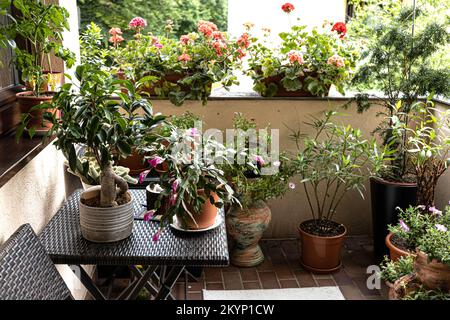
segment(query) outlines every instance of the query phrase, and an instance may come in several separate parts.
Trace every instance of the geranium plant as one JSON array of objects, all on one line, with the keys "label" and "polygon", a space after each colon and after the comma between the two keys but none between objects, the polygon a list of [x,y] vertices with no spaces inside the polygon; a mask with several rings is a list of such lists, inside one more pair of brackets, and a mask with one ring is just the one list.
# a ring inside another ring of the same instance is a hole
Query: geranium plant
[{"label": "geranium plant", "polygon": [[[75,62],[75,55],[69,50],[62,46],[62,33],[69,29],[68,20],[69,15],[66,9],[54,4],[48,4],[44,1],[28,0],[16,0],[12,1],[0,1],[0,14],[8,17],[9,23],[0,27],[0,47],[10,47],[14,52],[14,56],[13,61],[21,72],[22,79],[29,89],[32,90],[34,96],[38,97],[42,95],[42,89],[44,82],[49,80],[45,72],[52,73],[51,54],[64,60],[69,69]],[[8,13],[12,4],[17,12],[14,16]],[[15,42],[18,37],[25,42],[23,46]]]},{"label": "geranium plant", "polygon": [[168,21],[166,27],[166,35],[142,34],[145,24],[141,23],[140,28],[133,28],[136,33],[133,40],[127,41],[126,45],[121,48],[119,46],[120,41],[110,39],[113,44],[112,52],[115,58],[117,68],[124,71],[127,77],[138,80],[145,78],[149,83],[150,93],[169,98],[176,105],[180,105],[187,99],[202,100],[205,104],[211,92],[212,84],[219,81],[225,88],[238,83],[233,71],[234,67],[239,64],[242,53],[236,43],[230,39],[226,33],[219,30],[214,23],[207,21],[198,21],[197,30],[176,39],[172,36],[172,21]]},{"label": "geranium plant", "polygon": [[323,96],[327,95],[331,85],[335,85],[338,91],[343,94],[345,84],[351,79],[356,59],[358,55],[345,35],[346,28],[344,23],[340,22],[333,25],[325,24],[322,29],[314,28],[310,31],[303,25],[292,26],[290,31],[279,33],[281,43],[275,47],[268,42],[267,37],[269,33],[265,33],[263,39],[252,37],[250,28],[241,36],[240,41],[242,45],[248,52],[249,69],[245,72],[254,80],[254,90],[265,96],[273,96],[284,91],[287,96],[291,92],[297,92],[303,95]]}]

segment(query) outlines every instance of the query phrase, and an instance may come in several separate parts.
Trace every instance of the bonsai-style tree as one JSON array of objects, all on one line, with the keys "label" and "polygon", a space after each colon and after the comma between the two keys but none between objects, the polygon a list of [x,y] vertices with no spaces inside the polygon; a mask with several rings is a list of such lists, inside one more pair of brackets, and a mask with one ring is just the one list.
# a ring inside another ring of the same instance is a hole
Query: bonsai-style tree
[{"label": "bonsai-style tree", "polygon": [[380,104],[384,109],[380,114],[387,118],[375,130],[381,137],[384,145],[395,151],[391,156],[390,165],[387,170],[379,173],[381,178],[392,181],[405,182],[414,182],[414,170],[411,164],[406,146],[407,135],[405,131],[399,135],[394,135],[393,130],[399,123],[410,124],[413,104],[417,102],[419,98],[426,97],[431,94],[448,96],[450,92],[450,70],[446,68],[433,68],[430,63],[430,58],[444,46],[450,42],[450,36],[447,26],[432,22],[421,28],[413,26],[414,19],[419,18],[422,12],[411,8],[405,8],[400,13],[398,17],[388,25],[382,25],[375,29],[376,39],[362,56],[365,61],[353,80],[353,85],[366,87],[369,85],[382,91],[385,96],[381,103],[369,101],[369,94],[361,94],[356,97],[356,101],[359,112],[363,112],[375,104]]},{"label": "bonsai-style tree", "polygon": [[[88,160],[84,160],[78,156],[75,149],[76,145],[85,146],[87,154],[94,158],[101,172],[100,179],[101,190],[100,201],[100,206],[108,207],[117,205],[116,197],[126,193],[128,186],[127,181],[113,170],[113,162],[119,157],[125,157],[131,154],[132,148],[138,144],[141,138],[157,125],[164,118],[160,116],[153,116],[151,104],[136,93],[136,87],[142,84],[138,82],[134,85],[129,81],[113,79],[110,74],[88,65],[79,65],[76,70],[76,77],[80,84],[76,91],[73,84],[63,84],[61,91],[56,94],[52,104],[61,116],[57,118],[56,114],[46,114],[46,119],[54,124],[48,135],[57,137],[54,143],[57,148],[61,150],[68,160],[70,170],[79,175],[88,177],[91,167]],[[120,91],[121,85],[127,88],[127,95]],[[116,185],[121,191],[116,195]],[[45,104],[38,107],[48,108]],[[115,93],[118,98],[111,98]],[[140,111],[144,115],[139,115]]]},{"label": "bonsai-style tree", "polygon": [[[69,30],[68,20],[69,14],[66,9],[54,4],[47,4],[41,0],[15,0],[11,1],[0,1],[0,15],[4,15],[8,18],[10,23],[0,27],[0,47],[10,47],[14,53],[14,57],[13,61],[21,72],[22,79],[33,92],[33,95],[38,97],[42,94],[41,89],[46,79],[44,72],[51,71],[51,54],[63,59],[69,69],[75,62],[75,57],[73,53],[62,46],[62,34],[65,30]],[[18,13],[14,16],[9,13],[9,11],[13,5],[13,11]],[[44,70],[46,61],[50,70]],[[16,43],[16,39],[24,43]]]}]

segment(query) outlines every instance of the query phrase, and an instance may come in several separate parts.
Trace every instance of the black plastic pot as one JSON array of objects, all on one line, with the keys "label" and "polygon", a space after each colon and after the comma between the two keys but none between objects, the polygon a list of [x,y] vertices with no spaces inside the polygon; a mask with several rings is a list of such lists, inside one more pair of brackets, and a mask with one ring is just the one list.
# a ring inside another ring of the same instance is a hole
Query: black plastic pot
[{"label": "black plastic pot", "polygon": [[371,178],[370,181],[371,194],[372,216],[374,247],[374,255],[377,261],[381,261],[384,255],[388,254],[388,250],[385,244],[385,239],[388,233],[387,225],[391,224],[396,224],[398,221],[398,212],[397,207],[404,209],[408,208],[411,205],[416,205],[417,199],[417,185],[410,183],[402,183],[390,182],[377,178]]}]

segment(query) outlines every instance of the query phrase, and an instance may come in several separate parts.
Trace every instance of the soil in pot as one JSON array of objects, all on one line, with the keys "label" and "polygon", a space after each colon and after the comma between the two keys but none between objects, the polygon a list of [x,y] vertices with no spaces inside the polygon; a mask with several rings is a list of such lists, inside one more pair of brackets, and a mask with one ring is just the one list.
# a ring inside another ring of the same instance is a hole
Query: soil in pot
[{"label": "soil in pot", "polygon": [[226,216],[226,222],[228,235],[234,240],[234,245],[230,254],[230,259],[232,264],[241,267],[250,267],[258,265],[264,261],[264,255],[259,245],[259,241],[270,223],[271,217],[271,210],[265,202],[260,200],[245,209],[238,206],[232,206]]},{"label": "soil in pot", "polygon": [[330,273],[338,271],[341,266],[341,251],[344,239],[347,232],[345,226],[334,221],[318,220],[308,220],[299,225],[298,230],[300,235],[301,253],[301,263],[304,268],[315,273]]},{"label": "soil in pot", "polygon": [[450,266],[434,260],[429,261],[427,254],[421,251],[416,252],[416,257],[414,261],[414,271],[417,277],[423,285],[429,289],[434,290],[441,289],[439,290],[450,291]]},{"label": "soil in pot", "polygon": [[[80,200],[84,205],[92,207],[100,207],[100,194],[99,194],[94,197],[88,198],[81,198]],[[117,205],[122,205],[127,203],[131,201],[131,196],[129,192],[125,192],[127,193],[121,193],[117,195],[116,199]]]},{"label": "soil in pot", "polygon": [[26,114],[30,114],[29,121],[27,125],[27,129],[34,127],[37,134],[43,134],[47,132],[52,128],[52,124],[48,122],[43,121],[43,113],[48,112],[54,113],[56,111],[53,109],[42,109],[30,111],[33,107],[43,103],[51,102],[54,96],[54,92],[43,92],[41,96],[38,97],[34,95],[32,91],[25,91],[16,94],[17,101],[20,109],[21,113]]},{"label": "soil in pot", "polygon": [[408,247],[405,241],[397,236],[391,233],[386,236],[385,243],[389,251],[390,260],[397,261],[400,257],[410,255],[414,248],[408,248]]}]

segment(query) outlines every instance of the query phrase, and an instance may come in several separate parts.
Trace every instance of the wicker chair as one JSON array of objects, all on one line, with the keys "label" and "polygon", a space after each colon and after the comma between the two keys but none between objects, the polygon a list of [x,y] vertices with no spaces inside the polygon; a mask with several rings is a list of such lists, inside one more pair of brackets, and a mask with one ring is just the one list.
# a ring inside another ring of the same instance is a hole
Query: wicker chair
[{"label": "wicker chair", "polygon": [[24,224],[12,235],[0,249],[0,300],[66,300],[73,298],[68,288],[29,224]]}]

